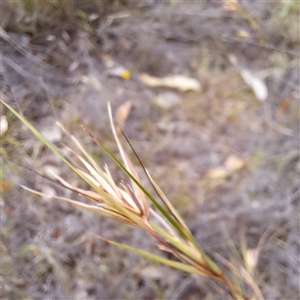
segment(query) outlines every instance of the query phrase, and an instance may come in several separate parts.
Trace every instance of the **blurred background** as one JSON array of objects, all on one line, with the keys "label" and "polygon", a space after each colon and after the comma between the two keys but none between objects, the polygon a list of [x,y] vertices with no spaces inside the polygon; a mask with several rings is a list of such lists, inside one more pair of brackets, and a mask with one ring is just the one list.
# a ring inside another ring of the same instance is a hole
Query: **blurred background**
[{"label": "blurred background", "polygon": [[[123,129],[151,174],[178,209],[202,247],[212,257],[216,252],[229,259],[234,257],[234,246],[239,250],[244,239],[250,252],[264,235],[262,251],[256,266],[255,280],[267,300],[299,299],[299,250],[299,176],[300,172],[299,149],[299,1],[210,0],[189,2],[179,1],[117,1],[3,0],[0,4],[0,43],[1,47],[0,88],[10,103],[59,148],[69,140],[54,123],[57,119],[80,140],[101,165],[108,164],[116,181],[125,177],[80,128],[82,123],[116,155],[117,149],[112,137],[106,108],[108,100],[113,108],[115,120]],[[18,187],[22,184],[46,193],[79,198],[20,168],[14,162],[46,175],[52,170],[79,187],[85,186],[10,113],[1,106],[1,156],[7,160],[1,163],[1,241],[2,299],[225,299],[218,291],[219,287],[206,280],[158,265],[95,239],[91,232],[153,252],[156,244],[141,231],[79,210],[57,200],[34,196]],[[145,185],[150,186],[138,164],[134,161]]]}]

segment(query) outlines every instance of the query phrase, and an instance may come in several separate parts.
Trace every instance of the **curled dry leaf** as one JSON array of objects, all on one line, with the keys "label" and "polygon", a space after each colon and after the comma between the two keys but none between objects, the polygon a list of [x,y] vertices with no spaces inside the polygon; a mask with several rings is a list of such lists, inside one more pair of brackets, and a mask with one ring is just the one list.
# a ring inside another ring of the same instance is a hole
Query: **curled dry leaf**
[{"label": "curled dry leaf", "polygon": [[175,75],[162,78],[151,76],[147,74],[140,74],[140,79],[147,85],[151,87],[166,87],[175,89],[179,90],[183,92],[188,91],[200,91],[201,87],[200,83],[197,79],[188,77],[183,75]]},{"label": "curled dry leaf", "polygon": [[224,164],[224,166],[221,166],[209,169],[206,175],[208,179],[225,179],[231,175],[231,173],[240,169],[245,165],[245,161],[242,159],[234,155],[230,155],[226,160]]},{"label": "curled dry leaf", "polygon": [[225,179],[230,175],[230,171],[224,167],[217,167],[213,168],[212,167],[209,171],[208,169],[207,175],[206,173],[207,178],[212,179]]},{"label": "curled dry leaf", "polygon": [[119,126],[123,127],[123,126],[129,115],[132,107],[132,102],[128,100],[117,108],[114,118],[117,123]]},{"label": "curled dry leaf", "polygon": [[7,117],[5,116],[1,116],[0,119],[0,137],[5,136],[3,135],[7,132],[8,128],[8,124]]},{"label": "curled dry leaf", "polygon": [[242,159],[234,155],[230,155],[226,160],[225,163],[225,167],[230,170],[235,171],[241,169],[245,165],[245,161]]},{"label": "curled dry leaf", "polygon": [[236,32],[236,36],[239,37],[247,39],[251,38],[251,36],[248,31],[241,29]]},{"label": "curled dry leaf", "polygon": [[249,70],[245,69],[241,69],[240,72],[241,75],[244,80],[252,89],[258,100],[263,101],[267,99],[268,95],[268,89],[264,81],[250,72]]},{"label": "curled dry leaf", "polygon": [[268,95],[268,89],[266,83],[260,78],[256,75],[253,74],[253,73],[246,69],[241,67],[238,60],[236,56],[232,54],[229,54],[228,58],[231,63],[238,71],[245,82],[253,91],[258,100],[263,101],[267,99]]},{"label": "curled dry leaf", "polygon": [[236,0],[225,0],[221,1],[223,2],[223,9],[227,11],[236,11],[238,7],[238,4]]}]

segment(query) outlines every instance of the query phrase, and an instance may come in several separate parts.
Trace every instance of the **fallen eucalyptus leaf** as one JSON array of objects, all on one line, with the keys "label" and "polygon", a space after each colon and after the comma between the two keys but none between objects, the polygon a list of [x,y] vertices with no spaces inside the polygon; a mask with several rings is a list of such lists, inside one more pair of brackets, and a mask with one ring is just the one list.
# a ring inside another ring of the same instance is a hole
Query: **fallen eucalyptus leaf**
[{"label": "fallen eucalyptus leaf", "polygon": [[128,100],[117,108],[114,118],[118,125],[122,127],[127,119],[130,113],[132,106],[132,102]]},{"label": "fallen eucalyptus leaf", "polygon": [[253,91],[258,100],[263,101],[265,101],[268,97],[268,89],[265,82],[260,78],[256,75],[253,74],[253,73],[246,69],[241,67],[239,62],[236,56],[232,54],[228,55],[229,60],[233,66],[237,69],[241,76],[244,80],[247,85],[252,88]]},{"label": "fallen eucalyptus leaf", "polygon": [[212,167],[209,171],[208,169],[207,175],[206,173],[207,178],[212,179],[225,179],[230,175],[230,171],[223,167],[217,167],[213,168]]},{"label": "fallen eucalyptus leaf", "polygon": [[162,78],[151,76],[147,74],[140,74],[140,79],[147,85],[151,87],[166,87],[170,88],[177,89],[184,92],[187,91],[200,91],[201,87],[199,81],[194,78],[187,77],[183,75],[174,75]]},{"label": "fallen eucalyptus leaf", "polygon": [[223,2],[223,9],[227,11],[231,11],[232,12],[237,10],[238,6],[238,4],[236,0],[225,0],[221,1]]},{"label": "fallen eucalyptus leaf", "polygon": [[254,92],[254,93],[258,100],[263,101],[267,99],[268,95],[268,89],[264,81],[256,76],[246,69],[241,69],[240,72],[240,74],[246,83],[251,87]]},{"label": "fallen eucalyptus leaf", "polygon": [[240,29],[236,32],[236,36],[239,37],[247,39],[251,38],[251,36],[248,31],[241,29]]},{"label": "fallen eucalyptus leaf", "polygon": [[228,169],[234,171],[241,169],[245,165],[245,161],[242,159],[234,155],[230,155],[226,160],[224,166]]}]

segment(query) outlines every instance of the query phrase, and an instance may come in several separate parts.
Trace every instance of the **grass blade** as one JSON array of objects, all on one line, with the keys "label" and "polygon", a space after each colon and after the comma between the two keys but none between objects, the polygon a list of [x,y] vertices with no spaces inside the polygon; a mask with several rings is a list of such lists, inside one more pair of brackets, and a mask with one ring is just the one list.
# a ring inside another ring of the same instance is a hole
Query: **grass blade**
[{"label": "grass blade", "polygon": [[[111,107],[109,101],[108,104],[108,112],[111,126],[114,137],[119,149],[119,151],[123,160],[125,167],[130,174],[139,182],[141,182],[139,177],[129,158],[124,150],[116,132],[115,127],[113,121]],[[141,191],[140,187],[131,179],[132,185],[133,190],[134,190],[137,197],[140,201],[141,205],[143,208],[144,213],[148,220],[149,216],[149,210],[148,205],[145,194]]]},{"label": "grass blade", "polygon": [[114,245],[120,248],[134,253],[140,256],[147,258],[151,260],[180,270],[188,273],[202,275],[200,276],[204,276],[207,275],[192,267],[179,262],[177,262],[167,259],[161,257],[145,251],[139,250],[129,246],[107,239],[104,238],[98,235],[94,234],[94,235],[102,240]]},{"label": "grass blade", "polygon": [[75,137],[69,133],[61,123],[57,122],[56,121],[57,126],[72,140],[77,147],[83,154],[100,175],[105,178],[105,174],[101,169],[99,166],[92,157],[84,148],[81,144]]},{"label": "grass blade", "polygon": [[163,229],[155,224],[151,223],[150,223],[154,230],[160,234],[162,236],[171,244],[177,249],[188,257],[192,260],[199,264],[203,266],[205,262],[204,261],[201,255],[197,250],[197,252],[193,251],[185,241],[173,236]]},{"label": "grass blade", "polygon": [[166,196],[165,195],[159,187],[154,181],[145,167],[131,143],[121,128],[120,129],[120,130],[127,142],[131,148],[134,154],[138,160],[148,178],[154,189],[157,194],[166,206],[169,211],[173,216],[182,226],[184,228],[189,231],[189,230],[185,223]]},{"label": "grass blade", "polygon": [[46,139],[42,136],[40,132],[15,110],[1,98],[0,99],[1,103],[7,107],[20,121],[30,129],[35,136],[51,150],[73,171],[87,183],[98,193],[106,199],[111,205],[124,214],[124,215],[138,224],[143,228],[148,228],[141,219],[133,213],[129,211],[117,202],[106,193],[103,191],[90,180],[81,172],[76,168],[61,154],[59,150]]},{"label": "grass blade", "polygon": [[150,193],[140,184],[126,168],[102,143],[100,143],[88,129],[84,128],[86,131],[97,144],[100,147],[104,150],[119,167],[130,177],[143,192],[157,208],[166,218],[183,237],[187,237],[188,236],[181,227],[170,215],[167,210],[156,201],[154,197],[152,197]]},{"label": "grass blade", "polygon": [[112,211],[107,210],[106,208],[102,208],[94,205],[91,205],[87,204],[67,198],[53,195],[48,195],[29,188],[25,186],[21,185],[20,185],[22,188],[32,193],[43,197],[47,197],[55,199],[62,200],[69,203],[74,206],[87,210],[102,216],[105,217],[121,222],[125,222],[131,224],[130,220],[126,218],[126,217]]}]

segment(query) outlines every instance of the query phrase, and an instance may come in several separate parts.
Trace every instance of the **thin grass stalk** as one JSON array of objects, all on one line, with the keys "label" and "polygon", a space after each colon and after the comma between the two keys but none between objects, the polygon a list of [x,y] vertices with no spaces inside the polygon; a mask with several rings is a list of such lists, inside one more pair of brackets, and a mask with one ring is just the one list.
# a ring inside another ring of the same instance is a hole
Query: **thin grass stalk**
[{"label": "thin grass stalk", "polygon": [[[84,180],[95,191],[88,191],[76,188],[70,185],[60,177],[56,175],[56,178],[61,185],[71,190],[81,194],[98,204],[93,206],[76,201],[67,198],[55,196],[54,198],[66,201],[76,206],[87,209],[106,217],[141,227],[159,242],[158,246],[162,249],[172,253],[184,263],[180,263],[162,258],[140,250],[99,237],[110,243],[156,261],[190,273],[193,273],[215,279],[224,284],[230,289],[237,299],[247,299],[224,275],[219,267],[210,259],[197,242],[185,223],[166,196],[163,193],[148,173],[129,141],[128,142],[148,177],[155,191],[166,207],[162,206],[142,185],[135,170],[123,148],[118,138],[113,124],[111,110],[110,106],[108,106],[110,120],[114,136],[124,162],[123,164],[101,143],[96,139],[92,133],[83,127],[91,137],[129,177],[132,183],[132,188],[124,182],[123,189],[118,188],[111,176],[107,167],[105,174],[101,169],[76,139],[75,137],[69,135],[77,147],[87,160],[86,160],[74,151],[70,149],[72,153],[76,156],[90,173],[89,174],[74,166],[69,159],[62,155],[58,149],[50,143],[23,117],[11,107],[2,99],[0,100],[3,104],[16,116],[47,146],[74,172]],[[154,212],[154,216],[161,222],[165,229],[149,221],[149,209],[146,196],[160,212],[162,217]],[[38,195],[44,196],[44,194],[25,187],[28,190]],[[126,140],[128,140],[124,133]],[[166,221],[170,223],[171,227]]]}]

